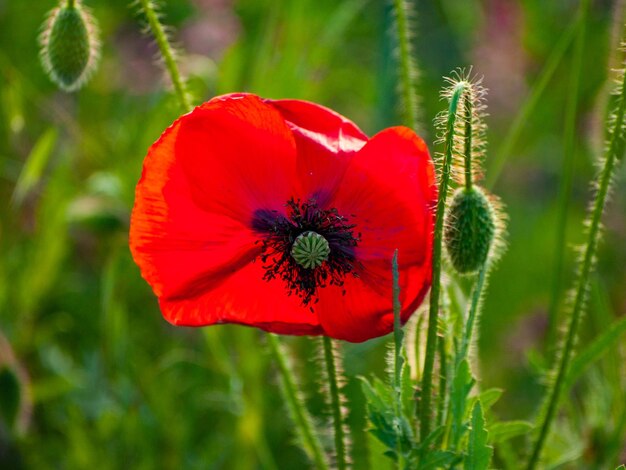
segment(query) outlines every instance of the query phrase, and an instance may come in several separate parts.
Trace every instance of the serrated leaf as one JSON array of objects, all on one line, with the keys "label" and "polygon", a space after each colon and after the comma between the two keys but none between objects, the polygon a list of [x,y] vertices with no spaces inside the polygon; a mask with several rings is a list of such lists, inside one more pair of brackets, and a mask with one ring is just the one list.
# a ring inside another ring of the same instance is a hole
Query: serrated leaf
[{"label": "serrated leaf", "polygon": [[490,425],[489,430],[490,443],[499,443],[508,440],[517,436],[528,434],[532,431],[533,427],[531,423],[524,421],[507,421],[503,422],[497,422]]},{"label": "serrated leaf", "polygon": [[42,134],[33,147],[25,162],[14,189],[12,199],[14,203],[19,206],[26,197],[39,182],[42,176],[54,148],[58,134],[55,128],[51,128]]},{"label": "serrated leaf", "polygon": [[477,401],[474,406],[472,412],[471,426],[469,436],[467,448],[467,455],[465,465],[465,470],[487,470],[493,453],[493,448],[487,445],[488,439],[488,433],[485,427],[485,421],[482,408],[480,401]]}]

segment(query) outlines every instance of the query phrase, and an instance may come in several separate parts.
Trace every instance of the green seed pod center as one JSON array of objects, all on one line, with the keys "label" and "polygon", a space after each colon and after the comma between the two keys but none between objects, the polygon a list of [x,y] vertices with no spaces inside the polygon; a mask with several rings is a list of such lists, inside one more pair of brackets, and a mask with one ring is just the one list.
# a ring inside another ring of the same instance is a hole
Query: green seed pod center
[{"label": "green seed pod center", "polygon": [[323,262],[327,260],[330,253],[330,249],[328,241],[321,235],[315,232],[309,231],[301,234],[296,238],[292,246],[291,255],[298,264],[307,269],[314,269],[320,266]]}]

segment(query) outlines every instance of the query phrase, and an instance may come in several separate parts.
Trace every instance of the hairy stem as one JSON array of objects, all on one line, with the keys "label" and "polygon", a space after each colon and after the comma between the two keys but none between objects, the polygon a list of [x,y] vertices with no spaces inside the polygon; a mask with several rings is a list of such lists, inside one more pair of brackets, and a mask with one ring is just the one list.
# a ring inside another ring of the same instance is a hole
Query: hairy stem
[{"label": "hairy stem", "polygon": [[396,20],[396,29],[399,52],[399,72],[401,96],[403,101],[405,116],[405,123],[415,131],[419,131],[418,112],[418,102],[416,92],[416,67],[414,61],[412,50],[408,10],[408,6],[405,0],[393,0],[393,4]]},{"label": "hairy stem", "polygon": [[312,420],[297,389],[296,381],[285,354],[276,335],[268,334],[267,337],[270,351],[279,370],[282,381],[282,388],[285,400],[306,452],[312,459],[315,465],[318,470],[328,470],[329,466],[326,460],[321,444],[317,435],[314,430]]},{"label": "hairy stem", "polygon": [[479,308],[488,268],[488,261],[481,268],[479,272],[473,289],[470,307],[466,321],[465,329],[462,338],[459,353],[456,362],[457,367],[462,360],[467,358],[472,339],[475,322]]},{"label": "hairy stem", "polygon": [[421,388],[421,402],[419,407],[420,421],[420,438],[425,439],[430,431],[431,417],[432,381],[434,362],[436,352],[440,289],[443,226],[448,188],[450,177],[454,143],[454,132],[457,115],[458,104],[468,85],[464,80],[456,85],[450,98],[448,111],[444,144],[444,154],[439,191],[439,197],[436,210],[433,249],[433,261],[432,284],[430,296],[429,315],[424,365]]},{"label": "hairy stem", "polygon": [[601,219],[609,192],[613,173],[616,161],[623,152],[623,135],[624,118],[626,107],[626,74],[623,74],[620,89],[619,103],[615,116],[615,120],[596,195],[590,217],[587,239],[582,260],[579,266],[573,306],[568,318],[568,326],[565,338],[560,351],[556,377],[547,394],[547,405],[546,412],[540,415],[539,433],[527,466],[528,470],[535,469],[537,465],[556,413],[568,368],[575,345],[580,320],[583,313],[589,281],[589,277],[594,265],[594,259],[600,234]]},{"label": "hairy stem", "polygon": [[346,457],[346,452],[345,437],[341,407],[340,393],[338,383],[338,377],[337,368],[335,362],[335,355],[333,349],[332,340],[324,335],[323,342],[324,355],[328,378],[334,429],[334,436],[337,464],[337,470],[344,470],[347,468]]},{"label": "hairy stem", "polygon": [[170,76],[180,105],[184,112],[189,112],[193,108],[186,92],[184,83],[182,77],[175,59],[173,50],[168,40],[167,36],[155,10],[151,0],[139,0],[139,3],[148,21],[149,26],[158,46],[166,68]]},{"label": "hairy stem", "polygon": [[400,424],[402,413],[402,370],[404,362],[403,351],[404,332],[402,328],[401,319],[401,309],[399,279],[398,256],[397,248],[394,252],[392,260],[392,301],[394,317],[394,368],[393,385],[394,389],[396,414],[397,452],[397,469],[405,469],[404,455],[401,442],[402,431],[400,428]]},{"label": "hairy stem", "polygon": [[473,104],[472,99],[464,99],[464,106],[465,131],[464,140],[464,159],[465,187],[468,192],[472,189],[473,182],[472,179],[472,149],[473,141],[472,143],[473,131],[472,121],[473,115]]}]

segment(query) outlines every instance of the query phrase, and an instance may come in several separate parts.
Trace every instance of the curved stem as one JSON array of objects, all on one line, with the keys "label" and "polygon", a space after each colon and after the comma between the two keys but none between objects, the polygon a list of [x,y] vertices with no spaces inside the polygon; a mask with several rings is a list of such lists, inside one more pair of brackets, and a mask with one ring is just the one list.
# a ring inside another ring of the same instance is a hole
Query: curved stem
[{"label": "curved stem", "polygon": [[417,96],[415,92],[416,84],[416,69],[412,53],[410,29],[409,22],[408,7],[405,0],[394,0],[393,4],[396,18],[397,32],[397,38],[399,50],[399,63],[400,84],[401,94],[405,111],[405,120],[407,125],[417,132],[419,127],[418,118],[418,107]]},{"label": "curved stem", "polygon": [[294,375],[289,365],[285,354],[281,347],[277,336],[268,333],[267,337],[270,350],[278,367],[281,377],[283,386],[282,388],[290,413],[306,451],[311,457],[315,465],[318,470],[328,470],[328,465],[318,437],[314,430],[311,418],[298,392]]},{"label": "curved stem", "polygon": [[464,140],[464,159],[465,187],[468,192],[472,189],[472,147],[473,143],[472,139],[473,135],[473,128],[472,124],[473,114],[473,104],[472,99],[464,99],[464,106],[465,131]]},{"label": "curved stem", "polygon": [[420,439],[425,439],[430,432],[432,381],[434,362],[436,352],[440,289],[442,242],[444,216],[453,155],[454,137],[454,131],[457,115],[458,104],[467,87],[467,82],[459,82],[455,87],[450,99],[448,112],[444,145],[444,156],[439,189],[439,197],[436,210],[433,249],[433,261],[432,284],[430,296],[429,315],[424,365],[421,392],[421,400],[419,408],[420,418]]},{"label": "curved stem", "polygon": [[323,340],[324,355],[329,383],[329,387],[334,428],[334,435],[337,465],[337,470],[343,470],[347,469],[346,456],[345,436],[341,408],[340,394],[337,376],[338,376],[335,361],[335,355],[333,349],[332,340],[324,335]]},{"label": "curved stem", "polygon": [[172,81],[180,105],[184,112],[189,112],[192,108],[189,98],[186,92],[183,80],[177,64],[174,57],[174,53],[163,27],[159,20],[158,16],[151,1],[149,0],[139,0],[139,3],[147,19],[151,31],[156,41],[168,72]]},{"label": "curved stem", "polygon": [[541,421],[539,434],[526,469],[535,470],[558,407],[559,401],[569,364],[575,345],[580,319],[583,313],[588,287],[589,276],[593,268],[595,255],[600,231],[600,223],[609,191],[616,160],[623,152],[623,130],[626,107],[626,74],[623,75],[621,84],[619,102],[610,141],[591,215],[586,244],[582,261],[579,267],[573,307],[569,318],[569,322],[564,343],[560,351],[558,368],[556,378],[549,391],[546,412],[540,416]]}]

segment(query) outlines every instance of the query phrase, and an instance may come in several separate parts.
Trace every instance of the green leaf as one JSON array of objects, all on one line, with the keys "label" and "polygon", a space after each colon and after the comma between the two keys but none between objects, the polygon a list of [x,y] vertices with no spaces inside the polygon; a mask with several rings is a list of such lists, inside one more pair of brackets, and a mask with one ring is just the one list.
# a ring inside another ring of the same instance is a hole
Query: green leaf
[{"label": "green leaf", "polygon": [[482,392],[478,395],[478,399],[481,403],[484,414],[499,400],[503,393],[503,389],[497,388],[492,388]]},{"label": "green leaf", "polygon": [[[371,426],[369,431],[381,441],[388,449],[387,455],[396,458],[396,454],[399,448],[404,455],[410,455],[414,448],[414,438],[411,425],[407,417],[403,414],[397,418],[395,407],[395,393],[392,387],[386,384],[376,377],[371,384],[367,379],[362,378],[362,389],[366,399],[368,416]],[[400,433],[398,433],[398,424]]]},{"label": "green leaf", "polygon": [[54,149],[58,134],[55,128],[50,128],[38,139],[27,158],[17,181],[12,197],[14,204],[21,205],[25,198],[40,181],[45,168]]},{"label": "green leaf", "polygon": [[10,430],[14,427],[19,411],[21,399],[21,387],[20,382],[14,371],[5,366],[0,369],[0,421],[5,423]]},{"label": "green leaf", "polygon": [[609,349],[613,344],[619,340],[620,336],[626,332],[626,317],[617,320],[610,326],[591,343],[582,350],[573,360],[566,376],[564,389],[567,390],[571,388],[577,380],[592,363],[600,359]]},{"label": "green leaf", "polygon": [[481,402],[477,400],[472,411],[471,427],[468,442],[465,470],[487,470],[493,452],[493,448],[487,445],[488,437],[488,433],[485,427],[485,423]]},{"label": "green leaf", "polygon": [[419,468],[421,470],[434,470],[448,467],[462,459],[454,453],[450,451],[442,451],[438,450],[436,451],[430,452],[424,456],[420,463]]},{"label": "green leaf", "polygon": [[490,443],[499,443],[520,435],[524,435],[530,433],[534,427],[531,423],[524,421],[506,421],[504,422],[497,422],[490,425],[489,434],[490,432]]}]

